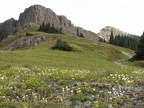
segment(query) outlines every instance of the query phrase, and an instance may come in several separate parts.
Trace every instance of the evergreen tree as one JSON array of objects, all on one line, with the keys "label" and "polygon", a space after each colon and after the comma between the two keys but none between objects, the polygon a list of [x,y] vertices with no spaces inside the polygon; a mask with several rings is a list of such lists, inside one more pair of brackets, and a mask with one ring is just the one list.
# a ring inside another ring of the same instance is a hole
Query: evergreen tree
[{"label": "evergreen tree", "polygon": [[60,28],[55,28],[54,25],[49,24],[51,23],[46,23],[46,25],[43,21],[42,26],[41,24],[38,30],[41,31],[51,33],[62,33],[62,27]]},{"label": "evergreen tree", "polygon": [[135,60],[144,60],[144,31],[141,37],[137,48],[136,55],[134,57]]},{"label": "evergreen tree", "polygon": [[114,44],[114,40],[113,31],[111,31],[110,39],[109,42],[110,44]]},{"label": "evergreen tree", "polygon": [[127,48],[128,48],[128,38],[125,34],[124,39],[124,47]]},{"label": "evergreen tree", "polygon": [[77,28],[77,36],[79,36],[80,35],[79,30],[79,28]]},{"label": "evergreen tree", "polygon": [[43,21],[42,26],[43,30],[45,27],[45,23]]},{"label": "evergreen tree", "polygon": [[139,39],[137,35],[137,37],[127,36],[126,35],[122,36],[118,35],[114,37],[116,38],[114,38],[113,33],[112,31],[111,34],[109,42],[110,44],[118,46],[127,48],[131,49],[135,51],[137,50],[138,41]]}]

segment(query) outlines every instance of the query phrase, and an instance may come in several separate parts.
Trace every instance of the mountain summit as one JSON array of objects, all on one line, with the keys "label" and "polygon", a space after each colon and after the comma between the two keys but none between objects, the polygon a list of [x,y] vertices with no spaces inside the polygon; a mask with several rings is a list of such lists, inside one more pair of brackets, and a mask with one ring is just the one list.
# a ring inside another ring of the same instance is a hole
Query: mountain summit
[{"label": "mountain summit", "polygon": [[108,41],[110,37],[111,33],[112,30],[113,32],[113,34],[114,36],[121,35],[119,36],[128,35],[128,33],[122,31],[117,28],[111,26],[107,26],[103,28],[102,28],[98,34],[99,36],[100,37]]},{"label": "mountain summit", "polygon": [[3,23],[0,24],[0,41],[1,41],[9,35],[13,34],[17,32],[19,32],[29,27],[39,27],[43,22],[48,24],[48,23],[53,27],[61,30],[61,33],[66,34],[77,35],[77,36],[81,35],[86,38],[96,41],[98,40],[98,36],[94,33],[87,30],[82,29],[84,28],[78,27],[73,25],[70,20],[68,20],[66,16],[60,15],[58,15],[49,8],[43,7],[45,6],[37,5],[33,5],[28,8],[26,8],[24,12],[20,14],[20,16],[18,20],[16,20],[12,18],[8,20]]}]

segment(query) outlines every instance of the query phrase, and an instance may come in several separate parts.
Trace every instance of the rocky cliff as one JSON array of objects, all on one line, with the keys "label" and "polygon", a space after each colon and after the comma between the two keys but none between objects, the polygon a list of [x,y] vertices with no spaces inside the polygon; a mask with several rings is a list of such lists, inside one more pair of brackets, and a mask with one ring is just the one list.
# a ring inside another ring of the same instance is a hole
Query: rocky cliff
[{"label": "rocky cliff", "polygon": [[2,39],[3,39],[8,36],[8,35],[13,34],[16,32],[16,25],[17,21],[13,18],[12,18],[8,20],[3,23],[0,24],[0,41],[2,41]]},{"label": "rocky cliff", "polygon": [[100,37],[106,40],[107,42],[109,40],[111,33],[112,30],[113,32],[114,37],[115,36],[120,35],[120,36],[124,35],[128,35],[128,33],[122,31],[117,28],[111,26],[107,26],[100,30],[99,34],[98,32],[99,37]]},{"label": "rocky cliff", "polygon": [[24,12],[20,14],[19,19],[17,22],[15,19],[12,19],[8,20],[1,25],[3,26],[0,26],[0,41],[9,35],[14,33],[16,31],[20,31],[26,28],[35,26],[38,27],[44,22],[45,23],[51,23],[49,24],[55,28],[60,29],[62,30],[60,31],[64,34],[79,35],[80,33],[83,37],[96,41],[98,41],[98,36],[96,34],[89,31],[82,29],[84,28],[78,27],[73,25],[70,20],[68,20],[65,16],[61,15],[61,16],[58,15],[50,9],[40,5],[34,5],[27,8],[26,8]]}]

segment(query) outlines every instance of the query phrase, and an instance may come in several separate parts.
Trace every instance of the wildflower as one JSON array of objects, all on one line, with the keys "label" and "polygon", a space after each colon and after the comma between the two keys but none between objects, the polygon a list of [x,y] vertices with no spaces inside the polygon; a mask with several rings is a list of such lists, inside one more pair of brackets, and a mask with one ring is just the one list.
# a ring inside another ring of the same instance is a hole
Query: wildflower
[{"label": "wildflower", "polygon": [[37,98],[36,94],[34,97],[35,98]]},{"label": "wildflower", "polygon": [[72,93],[73,93],[73,90],[69,91]]},{"label": "wildflower", "polygon": [[81,89],[79,87],[77,90],[77,93],[81,93]]},{"label": "wildflower", "polygon": [[0,90],[1,89],[4,87],[0,86]]},{"label": "wildflower", "polygon": [[88,83],[84,82],[84,85],[87,86],[88,86]]},{"label": "wildflower", "polygon": [[113,92],[109,91],[108,90],[108,94],[111,94]]},{"label": "wildflower", "polygon": [[72,77],[72,81],[73,80],[76,78]]},{"label": "wildflower", "polygon": [[66,85],[66,89],[65,87],[66,91],[69,91],[69,89]]},{"label": "wildflower", "polygon": [[99,107],[99,103],[100,102],[96,101],[94,102],[96,107]]},{"label": "wildflower", "polygon": [[62,88],[63,93],[64,92],[64,88]]}]

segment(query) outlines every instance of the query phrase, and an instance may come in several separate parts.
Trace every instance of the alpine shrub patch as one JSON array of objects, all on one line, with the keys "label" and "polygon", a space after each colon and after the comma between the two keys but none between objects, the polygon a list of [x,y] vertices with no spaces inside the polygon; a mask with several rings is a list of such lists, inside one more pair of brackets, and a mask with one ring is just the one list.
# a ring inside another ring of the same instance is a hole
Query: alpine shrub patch
[{"label": "alpine shrub patch", "polygon": [[67,42],[62,40],[63,39],[58,39],[56,43],[52,48],[52,49],[56,49],[66,51],[73,51],[73,49]]}]

